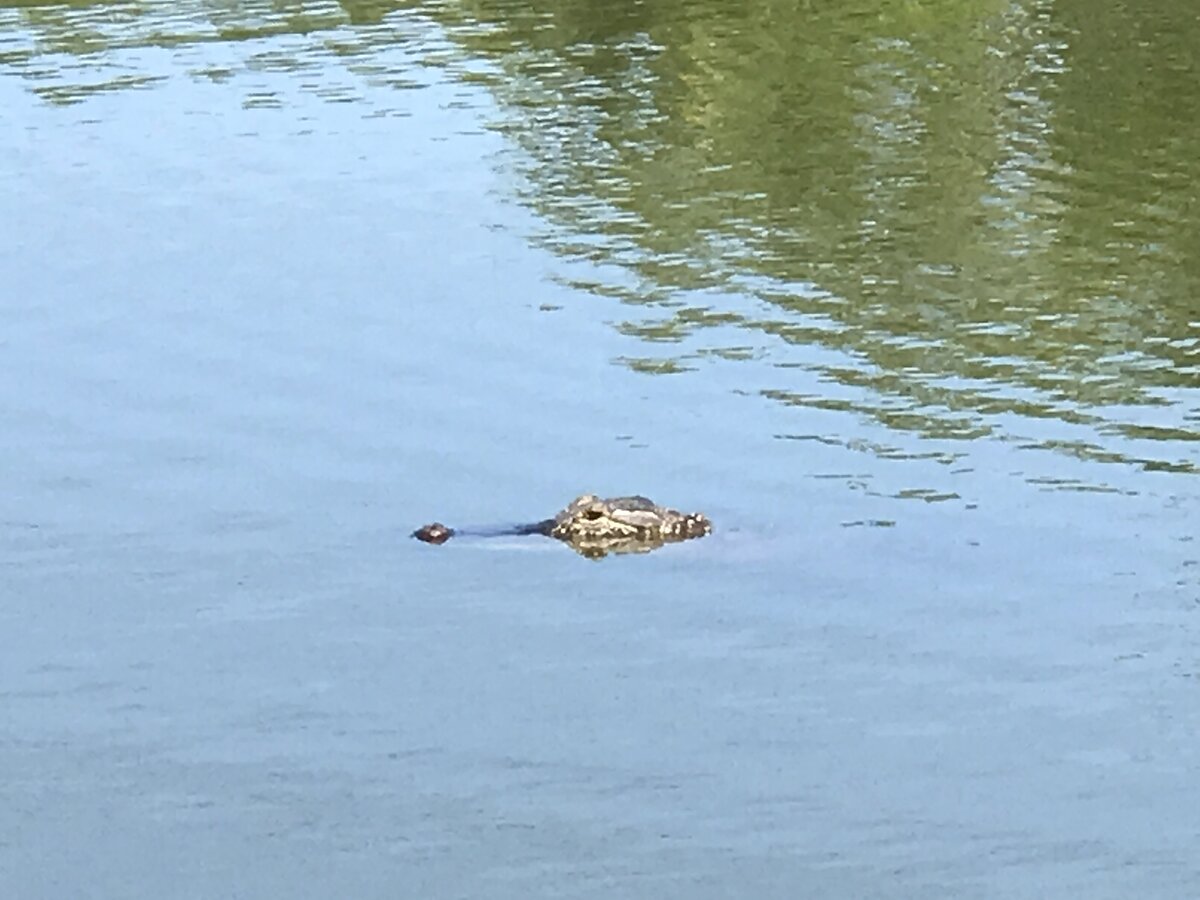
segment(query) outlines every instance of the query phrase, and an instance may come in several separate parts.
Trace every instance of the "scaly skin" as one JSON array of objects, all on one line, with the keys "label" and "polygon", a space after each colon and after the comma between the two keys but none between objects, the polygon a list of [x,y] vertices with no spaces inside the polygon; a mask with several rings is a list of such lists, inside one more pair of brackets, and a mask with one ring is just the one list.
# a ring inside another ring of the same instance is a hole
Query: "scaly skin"
[{"label": "scaly skin", "polygon": [[[563,541],[582,555],[597,559],[611,553],[648,552],[670,542],[677,542],[707,535],[712,531],[711,522],[701,513],[685,513],[655,504],[643,495],[603,499],[589,493],[578,497],[551,519],[488,534],[543,534]],[[442,544],[457,532],[437,522],[419,528],[412,536],[429,543]]]}]

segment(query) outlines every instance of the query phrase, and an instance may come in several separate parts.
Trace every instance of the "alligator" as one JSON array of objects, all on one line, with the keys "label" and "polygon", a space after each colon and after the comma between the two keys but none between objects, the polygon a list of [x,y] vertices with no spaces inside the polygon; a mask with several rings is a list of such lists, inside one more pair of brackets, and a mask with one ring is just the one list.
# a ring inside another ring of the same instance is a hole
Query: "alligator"
[{"label": "alligator", "polygon": [[453,529],[439,522],[428,524],[413,532],[412,537],[427,543],[442,544],[457,534],[484,537],[507,535],[542,535],[560,540],[585,557],[597,559],[611,553],[635,553],[648,552],[666,544],[705,536],[713,530],[710,520],[701,513],[685,513],[658,505],[644,496],[627,496],[604,499],[585,493],[574,500],[552,518],[506,528],[480,529]]}]

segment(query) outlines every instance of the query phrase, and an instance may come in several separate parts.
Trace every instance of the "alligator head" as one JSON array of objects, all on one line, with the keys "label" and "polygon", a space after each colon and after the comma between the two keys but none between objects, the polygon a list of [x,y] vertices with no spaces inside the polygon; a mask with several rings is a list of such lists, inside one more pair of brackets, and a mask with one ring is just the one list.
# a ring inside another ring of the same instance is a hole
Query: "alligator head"
[{"label": "alligator head", "polygon": [[412,533],[413,537],[425,543],[442,544],[459,533],[478,537],[541,534],[561,540],[583,556],[597,559],[611,553],[644,553],[670,543],[708,535],[712,529],[711,522],[701,513],[685,513],[655,504],[644,496],[630,496],[602,499],[589,493],[577,498],[552,518],[530,524],[489,529],[457,530],[437,522],[423,526]]},{"label": "alligator head", "polygon": [[555,516],[549,535],[565,542],[582,555],[597,559],[611,553],[647,552],[670,542],[677,542],[706,535],[712,531],[711,522],[701,513],[685,513],[655,504],[643,495],[601,499],[589,493],[577,498]]}]

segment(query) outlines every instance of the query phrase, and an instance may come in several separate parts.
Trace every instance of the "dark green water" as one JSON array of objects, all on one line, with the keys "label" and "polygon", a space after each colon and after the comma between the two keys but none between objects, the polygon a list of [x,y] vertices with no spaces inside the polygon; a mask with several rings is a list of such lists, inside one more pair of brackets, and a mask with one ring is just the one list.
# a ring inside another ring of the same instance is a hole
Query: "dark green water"
[{"label": "dark green water", "polygon": [[[1185,3],[576,3],[0,3],[0,772],[0,888],[11,897],[638,897],[1179,898],[1200,894],[1197,673],[1200,669],[1200,202],[1200,15]],[[540,520],[582,490],[647,495],[713,517],[717,534],[652,554],[590,562],[537,537],[420,546],[406,535],[418,523]]]}]

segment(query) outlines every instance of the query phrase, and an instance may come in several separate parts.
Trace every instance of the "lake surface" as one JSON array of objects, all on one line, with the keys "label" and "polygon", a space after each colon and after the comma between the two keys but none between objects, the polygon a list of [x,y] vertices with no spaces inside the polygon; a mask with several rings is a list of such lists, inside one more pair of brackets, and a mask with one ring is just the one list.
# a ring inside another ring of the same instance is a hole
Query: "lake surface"
[{"label": "lake surface", "polygon": [[[797,4],[514,2],[0,2],[0,858],[0,888],[17,898],[507,897],[1178,898],[1200,895],[1200,159],[1200,19],[1190,3],[976,2]],[[542,519],[580,492],[641,493],[714,519],[712,538],[594,562],[537,536],[420,545],[407,534],[424,521],[489,524]]]}]

